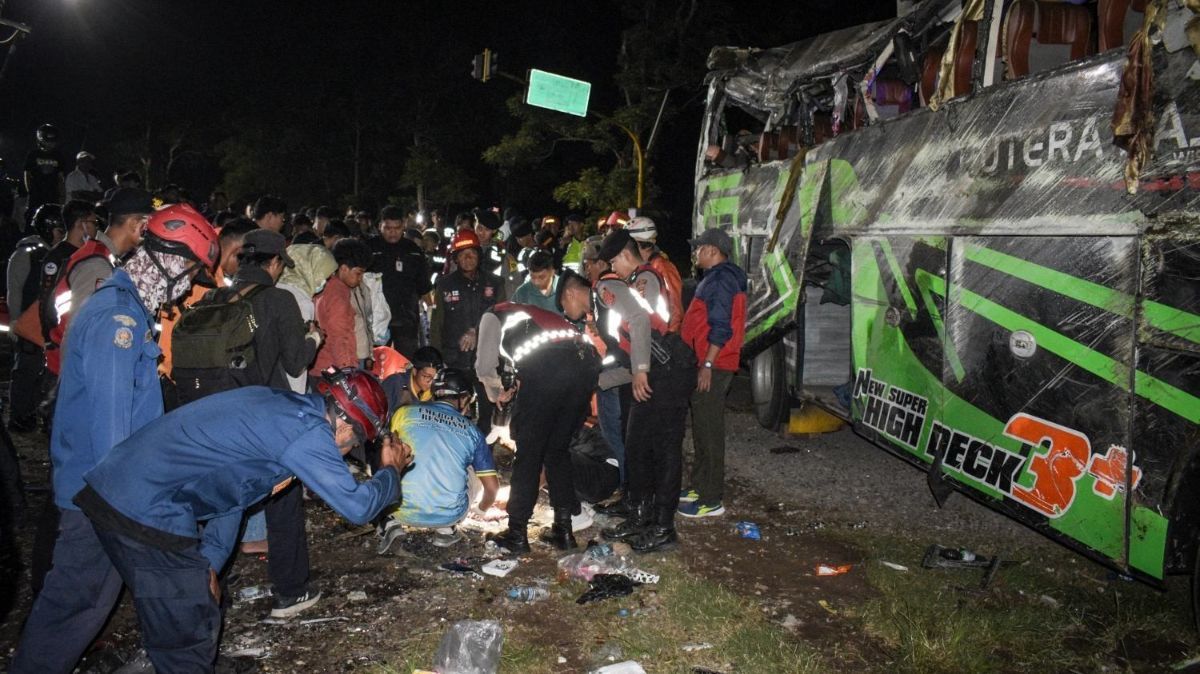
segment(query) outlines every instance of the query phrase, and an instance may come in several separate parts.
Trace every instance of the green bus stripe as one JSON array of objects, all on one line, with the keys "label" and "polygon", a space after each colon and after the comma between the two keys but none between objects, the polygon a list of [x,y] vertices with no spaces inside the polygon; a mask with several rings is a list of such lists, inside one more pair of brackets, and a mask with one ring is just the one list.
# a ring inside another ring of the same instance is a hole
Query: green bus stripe
[{"label": "green bus stripe", "polygon": [[724,190],[734,188],[739,186],[743,178],[743,172],[737,171],[730,174],[711,178],[706,182],[705,186],[707,190],[714,191]]},{"label": "green bus stripe", "polygon": [[[1068,297],[1119,315],[1126,318],[1132,318],[1135,299],[1131,295],[988,248],[975,245],[966,245],[966,258],[1000,272],[1035,284]],[[1143,303],[1143,314],[1147,324],[1157,329],[1200,344],[1200,317],[1182,310],[1146,299]]]},{"label": "green bus stripe", "polygon": [[[960,305],[1011,331],[1024,329],[1033,334],[1039,345],[1085,370],[1123,390],[1129,391],[1130,371],[1127,365],[1089,348],[1043,325],[1036,323],[1005,307],[964,288],[956,287],[953,292]],[[1138,371],[1135,374],[1135,394],[1182,417],[1192,423],[1200,423],[1200,399],[1148,374]],[[944,296],[946,292],[945,283],[940,277],[930,277],[931,290]]]}]

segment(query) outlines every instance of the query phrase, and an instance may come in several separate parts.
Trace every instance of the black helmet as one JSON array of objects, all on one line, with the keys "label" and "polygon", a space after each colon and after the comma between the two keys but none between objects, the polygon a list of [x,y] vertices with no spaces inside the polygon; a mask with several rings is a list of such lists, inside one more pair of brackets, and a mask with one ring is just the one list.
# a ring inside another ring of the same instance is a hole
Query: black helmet
[{"label": "black helmet", "polygon": [[439,371],[431,388],[431,393],[435,399],[452,397],[473,394],[474,390],[472,377],[464,371],[452,368],[447,368]]},{"label": "black helmet", "polygon": [[439,371],[443,369],[444,365],[443,357],[437,349],[431,346],[426,346],[420,348],[415,351],[410,359],[412,366],[417,369],[421,369],[431,367]]},{"label": "black helmet", "polygon": [[58,204],[48,204],[43,205],[38,208],[33,217],[33,232],[47,242],[51,241],[54,228],[65,230],[62,213],[62,206]]},{"label": "black helmet", "polygon": [[46,123],[39,126],[36,132],[36,138],[39,146],[43,149],[49,149],[57,146],[59,139],[59,131],[54,125]]}]

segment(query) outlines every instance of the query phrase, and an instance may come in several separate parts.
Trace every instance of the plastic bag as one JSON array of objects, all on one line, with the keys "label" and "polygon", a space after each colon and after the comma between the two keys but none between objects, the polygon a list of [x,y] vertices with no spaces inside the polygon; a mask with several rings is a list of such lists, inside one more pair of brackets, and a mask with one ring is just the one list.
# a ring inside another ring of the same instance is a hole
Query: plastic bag
[{"label": "plastic bag", "polygon": [[558,565],[560,578],[564,580],[581,579],[590,582],[597,574],[619,574],[628,576],[642,584],[657,584],[660,579],[658,575],[646,572],[637,568],[628,557],[611,553],[611,547],[607,548],[610,554],[604,555],[604,546],[594,546],[581,553],[575,553],[559,558]]},{"label": "plastic bag", "polygon": [[495,674],[500,662],[503,639],[503,630],[499,622],[494,620],[468,621],[456,622],[445,634],[437,651],[434,662],[434,670],[440,674]]},{"label": "plastic bag", "polygon": [[590,582],[590,589],[578,598],[576,603],[581,605],[595,601],[599,601],[610,598],[632,595],[633,589],[643,584],[624,575],[618,574],[596,574]]}]

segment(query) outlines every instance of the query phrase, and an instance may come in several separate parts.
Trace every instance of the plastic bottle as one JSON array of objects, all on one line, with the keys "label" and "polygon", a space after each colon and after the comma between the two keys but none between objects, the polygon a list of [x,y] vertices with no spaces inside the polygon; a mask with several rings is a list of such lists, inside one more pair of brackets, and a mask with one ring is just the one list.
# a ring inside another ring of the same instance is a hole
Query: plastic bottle
[{"label": "plastic bottle", "polygon": [[965,549],[946,549],[941,552],[942,557],[949,560],[960,561],[973,561],[976,559],[976,555],[972,551]]},{"label": "plastic bottle", "polygon": [[550,596],[548,591],[545,588],[526,586],[514,587],[508,591],[508,598],[517,601],[529,603],[541,601],[546,599]]}]

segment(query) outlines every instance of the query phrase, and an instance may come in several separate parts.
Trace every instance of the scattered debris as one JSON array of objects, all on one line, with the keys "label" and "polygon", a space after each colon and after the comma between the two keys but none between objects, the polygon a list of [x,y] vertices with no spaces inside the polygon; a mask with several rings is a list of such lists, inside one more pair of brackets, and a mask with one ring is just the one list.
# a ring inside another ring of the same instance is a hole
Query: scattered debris
[{"label": "scattered debris", "polygon": [[660,576],[637,568],[627,556],[615,554],[617,544],[612,547],[612,554],[603,557],[591,552],[601,546],[591,548],[583,553],[574,553],[560,558],[558,564],[560,581],[575,578],[590,581],[598,574],[620,574],[625,575],[642,584],[658,584]]},{"label": "scattered debris", "polygon": [[852,565],[840,565],[836,566],[825,564],[818,564],[815,569],[817,576],[836,576],[846,574],[852,569]]},{"label": "scattered debris", "polygon": [[802,451],[799,447],[791,446],[779,446],[769,450],[771,454],[787,454],[798,453]]},{"label": "scattered debris", "polygon": [[1187,669],[1195,665],[1200,664],[1200,655],[1198,655],[1176,663],[1171,666],[1172,670],[1178,671]]},{"label": "scattered debris", "polygon": [[485,574],[497,577],[506,577],[512,570],[518,566],[519,562],[515,559],[495,559],[481,567],[481,571]]},{"label": "scattered debris", "polygon": [[503,631],[499,622],[494,620],[473,621],[468,620],[455,623],[444,635],[434,659],[434,670],[442,672],[453,672],[457,674],[495,674],[499,665],[503,640]]},{"label": "scattered debris", "polygon": [[271,654],[268,649],[264,647],[252,647],[250,648],[245,648],[234,651],[227,654],[230,658],[243,657],[248,657],[258,659],[262,659],[267,657]]},{"label": "scattered debris", "polygon": [[781,622],[781,626],[787,629],[791,630],[799,628],[803,623],[793,615],[788,613]]},{"label": "scattered debris", "polygon": [[710,649],[714,648],[713,644],[706,642],[701,642],[697,643],[691,643],[685,644],[680,648],[685,652],[693,652]]},{"label": "scattered debris", "polygon": [[1051,608],[1059,608],[1060,602],[1054,598],[1048,595],[1043,594],[1039,596],[1039,601],[1045,605]]},{"label": "scattered debris", "polygon": [[593,662],[599,663],[608,662],[614,662],[625,656],[622,648],[618,643],[609,641],[599,647],[593,656]]},{"label": "scattered debris", "polygon": [[348,622],[348,618],[341,616],[335,616],[333,617],[329,617],[313,618],[299,621],[299,625],[309,625],[340,621],[343,622]]},{"label": "scattered debris", "polygon": [[590,589],[578,598],[576,603],[580,605],[595,601],[599,601],[614,597],[626,596],[632,593],[634,588],[642,584],[622,574],[596,574],[590,582]]},{"label": "scattered debris", "polygon": [[647,674],[642,666],[635,661],[630,660],[605,666],[592,670],[591,674]]},{"label": "scattered debris", "polygon": [[270,586],[262,585],[256,585],[240,589],[236,595],[236,599],[240,602],[251,601],[272,596],[272,590]]},{"label": "scattered debris", "polygon": [[827,600],[823,599],[818,600],[818,605],[822,608],[828,612],[833,615],[837,615],[838,611],[833,608]]},{"label": "scattered debris", "polygon": [[532,586],[511,587],[507,593],[508,598],[515,601],[530,603],[541,601],[549,598],[550,594],[546,589]]},{"label": "scattered debris", "polygon": [[741,538],[756,540],[761,540],[761,534],[757,524],[749,521],[741,521],[735,524],[735,530]]},{"label": "scattered debris", "polygon": [[906,566],[886,561],[881,560],[881,564],[891,569],[902,572],[906,572],[909,570]]},{"label": "scattered debris", "polygon": [[974,552],[964,549],[947,548],[933,543],[927,550],[922,561],[922,567],[929,569],[940,568],[956,569],[971,568],[978,568],[986,570],[981,583],[981,588],[986,589],[991,583],[1001,566],[1010,566],[1018,562],[1003,560],[998,556],[990,558],[978,556]]},{"label": "scattered debris", "polygon": [[351,591],[347,596],[348,601],[353,602],[363,602],[368,600],[368,596],[366,592],[361,590],[357,590],[355,591]]}]

